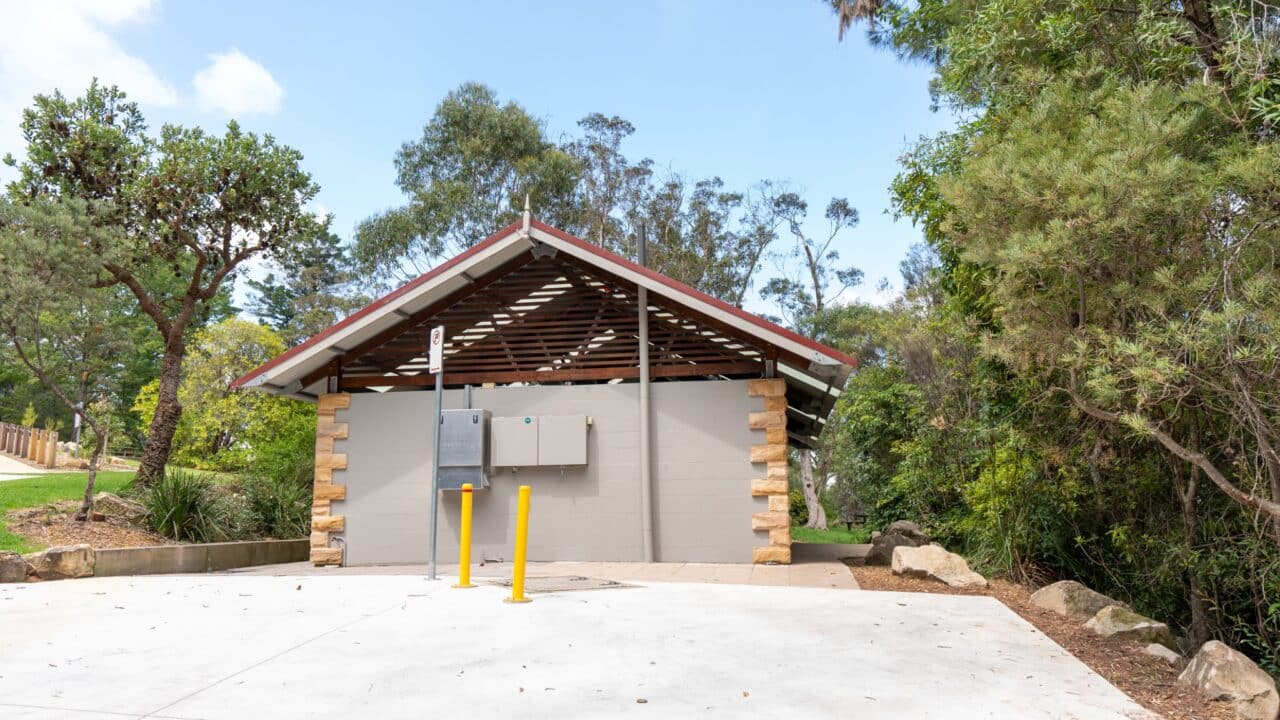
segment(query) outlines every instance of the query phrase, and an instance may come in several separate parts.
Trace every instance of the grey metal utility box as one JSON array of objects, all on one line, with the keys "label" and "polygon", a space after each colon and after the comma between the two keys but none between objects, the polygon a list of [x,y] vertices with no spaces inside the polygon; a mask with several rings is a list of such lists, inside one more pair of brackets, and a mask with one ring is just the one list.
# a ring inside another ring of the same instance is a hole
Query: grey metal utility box
[{"label": "grey metal utility box", "polygon": [[495,467],[529,467],[538,465],[539,435],[539,418],[535,416],[519,416],[515,417],[494,417],[491,421],[491,465]]},{"label": "grey metal utility box", "polygon": [[477,409],[442,410],[441,420],[439,488],[456,491],[465,483],[470,483],[477,488],[488,487],[489,456],[488,447],[489,411]]},{"label": "grey metal utility box", "polygon": [[550,466],[587,465],[587,443],[588,423],[586,415],[556,415],[554,416],[540,416],[538,436],[538,465]]}]

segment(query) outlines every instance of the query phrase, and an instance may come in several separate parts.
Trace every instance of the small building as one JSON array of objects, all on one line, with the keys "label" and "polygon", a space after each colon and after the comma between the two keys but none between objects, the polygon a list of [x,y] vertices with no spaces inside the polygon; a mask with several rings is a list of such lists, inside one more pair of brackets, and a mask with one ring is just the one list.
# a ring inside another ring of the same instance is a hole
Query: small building
[{"label": "small building", "polygon": [[855,363],[852,358],[529,217],[522,219],[244,376],[236,384],[318,404],[311,561],[317,564],[367,565],[426,562],[431,498],[435,376],[427,371],[431,328],[444,327],[443,407],[438,556],[444,563],[455,557],[460,507],[454,489],[464,481],[475,484],[473,558],[499,560],[511,557],[517,486],[533,486],[528,556],[532,560],[734,562],[790,562],[787,446],[812,447]]}]

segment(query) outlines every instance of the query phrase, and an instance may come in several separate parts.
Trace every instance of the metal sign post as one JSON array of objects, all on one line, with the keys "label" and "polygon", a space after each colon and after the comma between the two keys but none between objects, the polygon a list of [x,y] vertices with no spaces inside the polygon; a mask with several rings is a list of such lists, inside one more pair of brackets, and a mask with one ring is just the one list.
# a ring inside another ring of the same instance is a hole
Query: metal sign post
[{"label": "metal sign post", "polygon": [[429,357],[429,372],[435,374],[435,406],[433,418],[434,436],[433,463],[431,485],[431,495],[429,525],[429,580],[436,580],[437,525],[441,439],[442,409],[443,349],[445,330],[442,325],[432,329],[430,334]]}]

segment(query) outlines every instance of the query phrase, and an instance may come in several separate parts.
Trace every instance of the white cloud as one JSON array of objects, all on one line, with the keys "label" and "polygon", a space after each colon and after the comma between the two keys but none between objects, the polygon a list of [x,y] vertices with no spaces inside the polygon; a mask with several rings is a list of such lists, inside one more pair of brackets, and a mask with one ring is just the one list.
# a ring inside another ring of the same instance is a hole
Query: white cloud
[{"label": "white cloud", "polygon": [[210,55],[210,65],[196,73],[193,81],[197,94],[197,102],[202,109],[222,112],[233,117],[255,114],[274,114],[278,112],[285,92],[266,69],[234,48],[228,52]]},{"label": "white cloud", "polygon": [[30,106],[33,96],[59,90],[71,97],[80,96],[95,76],[105,85],[117,85],[133,99],[145,105],[168,106],[178,103],[178,93],[143,60],[127,52],[110,34],[117,26],[148,21],[153,3],[149,0],[70,0],[63,2],[0,2],[0,80],[0,156],[9,151],[20,157],[22,148],[19,126],[22,110]]}]

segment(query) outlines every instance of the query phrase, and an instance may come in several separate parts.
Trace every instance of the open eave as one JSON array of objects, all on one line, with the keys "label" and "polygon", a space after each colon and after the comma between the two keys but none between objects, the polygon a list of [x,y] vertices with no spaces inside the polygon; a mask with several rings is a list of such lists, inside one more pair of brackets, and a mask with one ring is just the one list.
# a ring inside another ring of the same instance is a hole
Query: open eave
[{"label": "open eave", "polygon": [[792,442],[812,446],[854,365],[852,358],[535,220],[510,226],[237,380],[236,385],[307,400],[336,386],[346,389],[424,388],[432,382],[425,369],[425,330],[434,323],[448,324],[445,384],[580,382],[621,382],[638,377],[634,320],[638,287],[649,291],[651,374],[656,380],[701,377],[758,377],[773,372],[786,380]]}]

